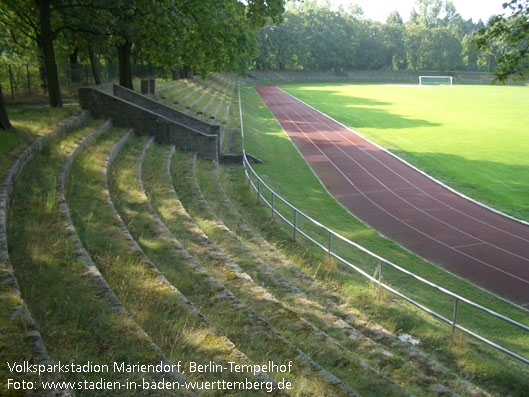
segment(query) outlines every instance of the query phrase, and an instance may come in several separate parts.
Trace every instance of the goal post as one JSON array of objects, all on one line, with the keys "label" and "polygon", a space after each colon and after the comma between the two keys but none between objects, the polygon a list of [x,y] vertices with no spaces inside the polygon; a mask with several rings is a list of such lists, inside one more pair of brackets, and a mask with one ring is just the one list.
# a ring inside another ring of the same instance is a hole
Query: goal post
[{"label": "goal post", "polygon": [[452,86],[453,84],[453,77],[451,76],[419,76],[419,85],[448,85]]}]

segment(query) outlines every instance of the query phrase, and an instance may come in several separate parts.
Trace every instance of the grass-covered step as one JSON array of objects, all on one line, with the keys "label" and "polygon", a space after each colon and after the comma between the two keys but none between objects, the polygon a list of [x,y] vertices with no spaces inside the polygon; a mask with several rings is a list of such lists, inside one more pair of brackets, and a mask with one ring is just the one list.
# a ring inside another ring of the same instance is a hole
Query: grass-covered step
[{"label": "grass-covered step", "polygon": [[[8,378],[15,382],[29,381],[34,382],[39,380],[35,374],[20,374],[9,371],[8,362],[25,361],[46,364],[52,363],[36,324],[20,292],[19,286],[10,260],[7,243],[7,216],[11,202],[11,197],[16,180],[31,157],[40,150],[51,137],[60,135],[69,129],[83,123],[88,117],[88,113],[73,114],[74,108],[67,111],[46,109],[38,118],[35,109],[18,109],[10,117],[15,129],[4,133],[0,142],[0,152],[2,156],[0,170],[2,182],[0,189],[0,349],[1,361],[5,364],[0,367],[0,391],[7,395],[13,393],[13,387],[10,392]],[[60,379],[60,377],[48,377],[45,379]]]},{"label": "grass-covered step", "polygon": [[79,111],[78,106],[66,106],[62,108],[9,108],[9,116],[13,129],[2,131],[0,138],[0,180],[4,180],[7,175],[7,172],[15,161],[18,155],[24,151],[31,143],[40,138],[50,134],[54,135],[58,132],[57,129],[62,130],[77,119]]},{"label": "grass-covered step", "polygon": [[261,365],[271,361],[284,364],[292,363],[291,371],[284,372],[273,372],[269,374],[276,381],[284,380],[291,382],[297,393],[309,395],[356,395],[354,391],[315,362],[303,352],[287,340],[257,314],[251,310],[213,277],[204,266],[196,262],[193,258],[177,240],[168,236],[166,232],[149,211],[147,198],[141,192],[137,184],[137,164],[145,143],[143,139],[134,136],[124,147],[111,169],[111,192],[114,202],[131,233],[148,256],[171,282],[205,315],[212,325],[221,331],[242,351],[257,364]]},{"label": "grass-covered step", "polygon": [[[143,175],[149,196],[154,207],[170,230],[185,247],[217,280],[228,288],[246,305],[260,315],[284,336],[330,372],[348,384],[360,394],[370,393],[377,394],[388,392],[399,394],[400,388],[389,381],[335,340],[307,321],[303,316],[287,307],[261,285],[257,283],[241,268],[242,264],[234,262],[212,242],[200,228],[209,228],[206,223],[199,222],[198,226],[181,205],[175,192],[172,188],[167,155],[170,151],[156,144],[148,153],[145,163],[145,171]],[[176,155],[175,165],[173,169],[178,177],[179,192],[187,197],[186,201],[198,204],[201,198],[194,194],[191,181],[185,171],[190,169],[189,156],[185,156]],[[197,217],[202,217],[202,211],[194,211]]]},{"label": "grass-covered step", "polygon": [[195,98],[193,102],[189,104],[189,107],[191,111],[197,112],[197,109],[202,109],[201,112],[207,107],[209,101],[215,97],[214,93],[214,89],[212,87],[208,87],[203,89],[199,95]]},{"label": "grass-covered step", "polygon": [[217,119],[219,112],[220,108],[224,106],[230,102],[232,96],[234,84],[232,83],[217,87],[217,91],[212,95],[209,101],[201,112],[203,117],[206,119],[213,120]]},{"label": "grass-covered step", "polygon": [[181,88],[172,92],[157,95],[156,98],[162,102],[194,116],[204,121],[209,122],[217,117],[219,111],[224,105],[231,95],[227,93],[234,88],[234,82],[215,78],[210,78],[203,80],[198,78],[192,81],[184,81],[179,84]]},{"label": "grass-covered step", "polygon": [[[183,295],[180,294],[150,262],[139,248],[133,244],[130,235],[125,234],[121,220],[109,201],[105,177],[109,160],[130,135],[130,132],[118,141],[124,131],[115,130],[99,139],[79,156],[74,164],[68,186],[68,199],[74,221],[84,244],[96,261],[101,272],[123,304],[164,353],[171,362],[214,362],[226,365],[230,361],[245,363],[251,363],[234,347],[232,343],[213,329]],[[187,381],[242,381],[242,375],[213,372],[197,373],[185,374]]]},{"label": "grass-covered step", "polygon": [[[296,283],[308,293],[303,292],[276,271],[275,267],[267,264],[232,233],[212,211],[208,203],[201,194],[200,186],[196,186],[199,197],[189,197],[186,203],[193,214],[198,214],[196,219],[202,229],[252,277],[272,292],[289,308],[296,311],[349,349],[354,351],[377,369],[412,392],[420,394],[439,389],[456,391],[466,395],[481,394],[480,390],[470,383],[459,378],[445,368],[406,344],[401,342],[380,326],[358,319],[357,312],[344,304],[341,298],[334,295],[297,267],[281,258],[275,258],[283,264],[286,277],[295,279]],[[216,162],[198,161],[202,166],[198,174],[208,190],[214,190],[210,196],[216,201],[227,201],[218,183]],[[389,340],[388,346],[383,346],[366,337],[355,328],[359,323],[361,331],[365,328],[382,335]],[[314,291],[328,304],[331,310],[312,298]],[[232,222],[241,215],[236,212],[229,215]],[[193,164],[188,169],[194,170]],[[228,200],[226,206],[231,207]]]},{"label": "grass-covered step", "polygon": [[[220,99],[217,103],[217,105],[214,110],[212,115],[213,119],[216,119],[223,104],[229,104],[231,100],[232,97],[235,84],[236,83],[232,82],[228,84],[227,83],[224,90],[220,97]],[[221,114],[220,120],[224,120],[225,118],[223,119]]]},{"label": "grass-covered step", "polygon": [[[385,336],[390,337],[393,342],[388,346],[382,345],[365,336],[355,328],[358,322],[356,316],[351,317],[351,311],[339,296],[334,294],[281,255],[266,241],[260,241],[258,246],[251,249],[229,229],[215,213],[214,208],[226,218],[238,229],[244,230],[243,234],[248,238],[254,234],[254,240],[263,239],[245,224],[240,214],[233,207],[225,195],[219,183],[216,162],[197,159],[197,166],[191,165],[192,170],[199,169],[195,174],[196,191],[199,197],[190,197],[188,204],[192,214],[200,214],[195,218],[203,230],[254,279],[265,286],[289,308],[303,314],[303,316],[349,349],[355,352],[373,366],[409,390],[418,394],[427,393],[440,384],[460,394],[479,393],[479,390],[441,366],[400,341],[386,331]],[[381,330],[380,326],[371,325],[377,332]],[[263,259],[259,256],[263,251],[268,253]],[[202,189],[207,192],[208,201],[202,193]],[[361,325],[360,330],[364,329],[366,325]],[[409,376],[413,372],[417,376]]]},{"label": "grass-covered step", "polygon": [[[100,125],[101,121],[91,121],[60,136],[52,137],[43,148],[25,166],[14,187],[12,203],[8,219],[8,239],[11,261],[24,299],[34,318],[51,359],[55,362],[84,364],[88,362],[111,366],[115,362],[140,362],[153,365],[159,360],[150,347],[148,341],[134,333],[129,332],[130,323],[126,317],[118,313],[94,292],[92,280],[84,276],[85,264],[77,261],[76,247],[68,237],[69,233],[65,231],[66,224],[60,212],[56,198],[57,177],[65,160],[83,138],[92,132]],[[101,373],[89,372],[62,373],[65,380],[73,382],[98,382],[101,378]],[[112,380],[125,385],[127,380],[141,383],[143,379],[154,380],[153,374],[123,373],[112,373]],[[92,395],[93,391],[77,390],[76,395]],[[116,395],[114,391],[101,394]]]},{"label": "grass-covered step", "polygon": [[174,105],[178,104],[179,99],[183,93],[189,90],[190,88],[186,81],[179,81],[172,89],[162,93],[155,93],[155,97],[163,101],[169,101]]},{"label": "grass-covered step", "polygon": [[[386,345],[391,352],[397,342],[396,335],[403,333],[410,333],[421,338],[421,344],[415,348],[427,355],[464,379],[471,379],[473,383],[487,390],[501,394],[520,393],[527,389],[527,369],[520,363],[514,362],[506,356],[464,337],[456,332],[455,338],[451,338],[450,329],[427,314],[406,304],[391,296],[380,299],[376,288],[367,284],[345,268],[328,263],[327,256],[300,240],[294,244],[291,229],[271,220],[270,209],[263,206],[256,206],[255,193],[249,188],[242,169],[237,167],[222,167],[221,172],[222,181],[232,202],[250,223],[255,226],[261,234],[274,243],[289,260],[305,270],[345,302],[340,309],[349,313],[347,322],[353,323],[355,328],[381,344]],[[222,219],[232,230],[241,229],[241,220],[228,215]],[[266,245],[255,244],[255,251],[261,255],[267,252]],[[246,236],[251,235],[251,230],[238,234],[249,246],[253,245]],[[328,309],[335,314],[336,306],[330,299]],[[492,322],[491,329],[501,329],[503,325]],[[521,342],[525,339],[518,337],[514,340]],[[240,225],[232,228],[232,222]],[[478,321],[476,325],[481,326],[482,322]]]},{"label": "grass-covered step", "polygon": [[[65,196],[66,184],[73,163],[79,153],[88,145],[100,135],[108,131],[111,125],[110,121],[107,121],[96,131],[85,137],[75,150],[66,160],[58,177],[57,192],[57,198],[61,213],[66,222],[66,231],[69,232],[69,237],[76,247],[77,261],[81,262],[86,264],[86,269],[85,276],[91,278],[94,285],[94,289],[101,298],[107,301],[110,306],[118,313],[122,314],[129,320],[130,326],[130,332],[135,332],[140,337],[146,339],[151,347],[158,355],[165,368],[174,368],[170,371],[161,371],[156,374],[159,380],[165,380],[178,383],[184,391],[186,380],[180,372],[176,371],[173,363],[169,361],[160,349],[145,332],[142,328],[140,328],[120,301],[99,271],[96,265],[86,250],[76,231],[72,221],[68,203]],[[87,206],[87,202],[92,198],[81,197],[80,193],[76,192],[74,201],[79,203],[79,199],[85,199],[84,205]],[[85,181],[80,178],[76,180],[84,184]]]}]

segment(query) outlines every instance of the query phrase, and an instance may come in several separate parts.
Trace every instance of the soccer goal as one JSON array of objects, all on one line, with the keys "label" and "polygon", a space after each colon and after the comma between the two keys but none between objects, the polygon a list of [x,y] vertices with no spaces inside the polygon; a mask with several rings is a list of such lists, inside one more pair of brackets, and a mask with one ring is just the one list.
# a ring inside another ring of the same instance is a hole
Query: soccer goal
[{"label": "soccer goal", "polygon": [[419,76],[419,85],[448,85],[452,86],[453,82],[453,77],[451,76]]}]

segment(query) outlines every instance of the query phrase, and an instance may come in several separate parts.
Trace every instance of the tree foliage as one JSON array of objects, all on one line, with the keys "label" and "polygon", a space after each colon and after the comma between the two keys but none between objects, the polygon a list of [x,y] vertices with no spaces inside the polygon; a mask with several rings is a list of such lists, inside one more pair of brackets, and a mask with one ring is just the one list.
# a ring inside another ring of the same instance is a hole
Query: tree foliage
[{"label": "tree foliage", "polygon": [[314,1],[307,1],[300,4],[290,2],[282,25],[269,24],[257,33],[259,53],[254,66],[259,69],[277,69],[321,70],[360,69],[418,70],[440,71],[455,70],[477,70],[479,66],[484,69],[483,63],[490,62],[488,58],[480,63],[471,56],[469,45],[464,49],[463,44],[469,42],[469,38],[481,23],[475,24],[470,20],[466,21],[458,14],[452,2],[445,0],[416,0],[417,9],[412,12],[409,22],[405,23],[398,12],[391,13],[385,24],[363,18],[362,11],[357,7],[347,10],[341,8],[333,10],[327,2],[321,5]]},{"label": "tree foliage", "polygon": [[529,0],[512,0],[502,6],[512,13],[509,15],[504,15],[493,17],[489,22],[488,26],[481,29],[474,39],[477,46],[482,52],[487,53],[495,52],[500,54],[497,58],[497,65],[494,71],[497,81],[504,82],[510,78],[521,79],[525,79],[529,71]]},{"label": "tree foliage", "polygon": [[7,33],[7,46],[13,46],[20,41],[29,41],[33,51],[42,67],[42,73],[52,106],[63,106],[57,68],[57,57],[70,63],[70,80],[75,83],[79,80],[76,69],[81,58],[90,59],[95,81],[99,80],[97,73],[97,61],[102,57],[108,62],[113,58],[118,58],[120,84],[132,88],[132,59],[140,59],[152,65],[162,66],[172,70],[181,67],[191,68],[202,75],[228,67],[235,68],[241,65],[248,65],[249,59],[257,53],[254,32],[268,21],[280,22],[284,9],[284,0],[41,0],[0,0],[0,28]]}]

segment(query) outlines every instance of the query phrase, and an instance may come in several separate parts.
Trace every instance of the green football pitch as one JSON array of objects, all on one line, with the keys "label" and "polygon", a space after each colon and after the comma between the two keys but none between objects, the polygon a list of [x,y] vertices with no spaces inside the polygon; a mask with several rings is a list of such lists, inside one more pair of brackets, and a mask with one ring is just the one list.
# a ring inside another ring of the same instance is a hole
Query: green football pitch
[{"label": "green football pitch", "polygon": [[284,90],[339,121],[371,140],[388,149],[402,158],[459,191],[490,206],[529,222],[529,86],[435,86],[348,84],[282,85]]}]

